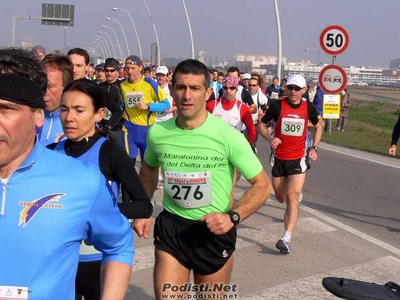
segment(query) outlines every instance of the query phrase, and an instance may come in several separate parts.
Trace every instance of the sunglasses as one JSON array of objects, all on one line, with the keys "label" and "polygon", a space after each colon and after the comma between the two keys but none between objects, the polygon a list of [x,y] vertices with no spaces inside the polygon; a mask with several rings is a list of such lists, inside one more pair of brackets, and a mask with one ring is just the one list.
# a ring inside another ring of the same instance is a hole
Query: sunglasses
[{"label": "sunglasses", "polygon": [[116,71],[116,69],[106,69],[105,72],[108,73],[112,73]]},{"label": "sunglasses", "polygon": [[255,84],[249,84],[250,87],[257,87],[259,85]]},{"label": "sunglasses", "polygon": [[286,86],[288,90],[292,91],[293,90],[298,91],[302,90],[302,88],[297,86],[295,86],[289,85],[291,86]]},{"label": "sunglasses", "polygon": [[228,87],[224,86],[223,89],[226,90],[232,90],[230,91],[236,90],[236,87]]}]

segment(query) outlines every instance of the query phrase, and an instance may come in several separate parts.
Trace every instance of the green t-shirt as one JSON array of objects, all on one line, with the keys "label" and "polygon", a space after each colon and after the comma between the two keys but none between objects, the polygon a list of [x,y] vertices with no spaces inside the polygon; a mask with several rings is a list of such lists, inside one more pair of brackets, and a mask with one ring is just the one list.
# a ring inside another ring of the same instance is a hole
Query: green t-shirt
[{"label": "green t-shirt", "polygon": [[150,129],[147,136],[147,147],[144,158],[147,164],[151,166],[161,165],[164,176],[164,192],[163,205],[166,210],[181,217],[192,220],[198,220],[206,214],[212,212],[227,212],[230,207],[230,196],[233,185],[234,168],[236,167],[246,179],[254,178],[263,168],[261,164],[243,135],[222,120],[209,113],[207,119],[200,127],[193,130],[183,130],[175,125],[176,118],[154,124]]}]

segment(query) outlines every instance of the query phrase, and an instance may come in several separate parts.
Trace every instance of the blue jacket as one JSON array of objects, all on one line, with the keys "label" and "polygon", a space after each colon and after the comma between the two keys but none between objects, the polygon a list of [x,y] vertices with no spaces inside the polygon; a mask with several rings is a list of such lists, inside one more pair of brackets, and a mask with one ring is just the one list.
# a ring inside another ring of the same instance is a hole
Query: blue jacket
[{"label": "blue jacket", "polygon": [[318,86],[316,92],[315,96],[314,97],[313,103],[319,111],[321,115],[322,114],[323,104],[323,95],[325,94],[322,89]]},{"label": "blue jacket", "polygon": [[63,131],[62,124],[60,118],[60,108],[56,112],[52,113],[45,110],[44,113],[45,114],[44,125],[36,130],[37,135],[40,142],[44,145],[48,145],[52,143],[58,142],[65,139],[65,135]]},{"label": "blue jacket", "polygon": [[30,154],[19,167],[7,180],[1,179],[2,189],[0,200],[0,267],[0,285],[27,287],[30,291],[29,300],[47,299],[70,300],[75,299],[75,277],[77,269],[79,248],[82,240],[86,240],[103,252],[103,264],[115,260],[132,266],[134,252],[132,231],[126,218],[122,216],[110,196],[104,177],[94,165],[86,164],[67,156],[45,148],[37,141]]},{"label": "blue jacket", "polygon": [[[82,155],[76,158],[81,161],[88,163],[92,163],[98,166],[99,164],[99,155],[102,144],[106,141],[106,138],[102,137],[86,152]],[[80,248],[79,262],[86,262],[102,260],[102,256],[101,252],[97,251],[93,246],[88,245],[83,241]],[[117,203],[118,191],[118,187],[116,183],[109,182],[107,181],[106,185],[109,190],[112,194],[113,203]],[[66,139],[55,146],[54,150],[59,152],[65,155],[65,145]]]}]

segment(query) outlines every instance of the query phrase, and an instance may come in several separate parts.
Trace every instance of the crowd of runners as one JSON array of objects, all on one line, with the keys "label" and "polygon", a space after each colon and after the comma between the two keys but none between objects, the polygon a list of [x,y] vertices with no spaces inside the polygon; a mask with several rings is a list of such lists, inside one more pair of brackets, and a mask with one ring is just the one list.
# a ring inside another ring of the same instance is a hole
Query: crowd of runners
[{"label": "crowd of runners", "polygon": [[[155,248],[154,289],[157,300],[169,293],[186,295],[187,290],[165,289],[165,283],[183,287],[188,282],[192,271],[195,285],[229,284],[232,272],[236,238],[236,227],[260,208],[274,192],[278,201],[286,204],[282,237],[276,243],[276,248],[283,254],[290,253],[307,171],[310,167],[309,160],[316,161],[324,123],[317,108],[309,101],[307,81],[299,74],[280,81],[276,76],[265,89],[263,76],[256,73],[243,73],[235,66],[223,72],[208,68],[197,60],[187,59],[175,66],[159,66],[145,67],[140,57],[131,54],[122,61],[110,57],[98,65],[92,65],[87,50],[73,47],[66,55],[48,54],[42,46],[31,51],[12,48],[0,49],[0,174],[2,188],[0,211],[1,238],[5,242],[0,249],[0,286],[7,287],[12,295],[23,294],[28,299],[123,299],[128,286],[134,254],[133,229],[139,237],[149,238],[152,222],[153,204],[151,199],[156,189],[163,189],[163,210],[154,221],[154,244]],[[257,156],[270,155],[256,149],[259,135],[270,143],[271,149],[272,181],[266,174]],[[241,177],[251,185],[239,199],[234,199],[234,186]],[[140,165],[140,173],[136,172],[135,165]],[[135,163],[140,154],[140,164]]]}]

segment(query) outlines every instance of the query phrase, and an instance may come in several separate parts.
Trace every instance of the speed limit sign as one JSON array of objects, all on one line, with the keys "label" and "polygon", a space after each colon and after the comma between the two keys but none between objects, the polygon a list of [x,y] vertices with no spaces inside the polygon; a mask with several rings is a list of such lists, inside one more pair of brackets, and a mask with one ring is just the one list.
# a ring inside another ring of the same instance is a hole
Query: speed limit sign
[{"label": "speed limit sign", "polygon": [[348,48],[350,40],[348,32],[342,27],[338,25],[331,25],[323,30],[320,36],[320,45],[323,50],[328,54],[335,56],[340,54],[344,52]]}]

